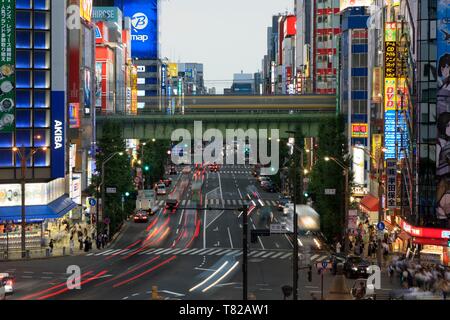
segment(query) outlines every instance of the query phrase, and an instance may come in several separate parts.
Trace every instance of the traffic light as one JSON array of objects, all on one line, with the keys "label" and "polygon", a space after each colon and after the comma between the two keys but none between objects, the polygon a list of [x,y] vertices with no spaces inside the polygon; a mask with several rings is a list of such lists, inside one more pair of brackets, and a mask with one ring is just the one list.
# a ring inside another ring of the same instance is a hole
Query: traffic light
[{"label": "traffic light", "polygon": [[309,196],[308,192],[304,192],[304,195],[307,199]]},{"label": "traffic light", "polygon": [[128,197],[130,196],[130,193],[129,192],[125,192],[125,196]]},{"label": "traffic light", "polygon": [[149,165],[145,165],[144,167],[144,171],[148,172],[150,170],[150,166]]},{"label": "traffic light", "polygon": [[312,282],[312,267],[310,264],[308,272],[308,281],[311,282]]}]

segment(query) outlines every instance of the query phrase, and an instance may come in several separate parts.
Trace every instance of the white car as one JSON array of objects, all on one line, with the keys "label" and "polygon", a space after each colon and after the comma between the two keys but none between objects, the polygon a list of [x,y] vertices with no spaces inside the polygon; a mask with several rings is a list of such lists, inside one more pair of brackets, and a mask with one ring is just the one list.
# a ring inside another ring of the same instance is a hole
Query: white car
[{"label": "white car", "polygon": [[157,195],[166,195],[167,191],[166,192],[166,187],[164,183],[162,183],[157,185]]},{"label": "white car", "polygon": [[[0,287],[2,287],[6,295],[7,294],[12,294],[14,291],[14,287],[13,285],[14,281],[12,277],[7,273],[0,273]],[[1,292],[0,294],[0,300],[1,298]],[[0,292],[1,291],[3,290],[0,288]]]}]

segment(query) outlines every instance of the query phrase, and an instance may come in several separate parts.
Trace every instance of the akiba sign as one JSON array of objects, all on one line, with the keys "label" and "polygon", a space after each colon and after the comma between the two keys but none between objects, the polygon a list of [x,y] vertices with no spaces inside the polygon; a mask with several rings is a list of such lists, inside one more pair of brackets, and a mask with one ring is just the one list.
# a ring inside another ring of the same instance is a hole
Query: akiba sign
[{"label": "akiba sign", "polygon": [[52,121],[51,119],[52,126],[51,128],[52,132],[51,157],[51,168],[52,178],[63,178],[65,175],[65,132],[66,130],[65,113],[64,107],[65,103],[64,92],[60,91],[52,91]]},{"label": "akiba sign", "polygon": [[131,18],[131,39],[132,43],[131,48],[131,54],[133,58],[146,59],[153,59],[158,58],[158,9],[157,0],[134,0],[120,1],[116,0],[116,6],[123,4],[122,10],[124,15]]}]

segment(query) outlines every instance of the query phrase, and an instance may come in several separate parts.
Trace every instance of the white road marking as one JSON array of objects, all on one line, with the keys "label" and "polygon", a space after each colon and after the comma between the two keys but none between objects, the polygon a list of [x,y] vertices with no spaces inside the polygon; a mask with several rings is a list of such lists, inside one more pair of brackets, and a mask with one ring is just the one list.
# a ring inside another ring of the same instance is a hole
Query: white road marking
[{"label": "white road marking", "polygon": [[212,255],[217,253],[221,251],[223,251],[223,249],[218,249],[209,253],[208,254],[208,255]]},{"label": "white road marking", "polygon": [[156,254],[164,250],[165,250],[165,248],[162,248],[158,249],[152,253]]},{"label": "white road marking", "polygon": [[320,255],[318,254],[316,254],[312,256],[310,258],[311,262],[312,261]]},{"label": "white road marking", "polygon": [[109,252],[115,251],[112,249],[108,249],[110,250],[106,250],[106,251],[95,254],[95,256],[105,255]]},{"label": "white road marking", "polygon": [[251,257],[254,258],[255,258],[267,253],[268,252],[262,251],[260,252],[259,252],[256,254]]},{"label": "white road marking", "polygon": [[288,253],[280,257],[280,259],[284,259],[292,255],[292,253]]},{"label": "white road marking", "polygon": [[280,253],[277,253],[270,258],[275,258],[280,256],[286,253],[282,252],[278,252]]},{"label": "white road marking", "polygon": [[166,290],[162,290],[157,292],[160,292],[165,293],[173,295],[180,297],[185,296],[185,294],[178,293]]},{"label": "white road marking", "polygon": [[293,249],[293,244],[287,235],[286,234],[284,235],[287,240],[290,244]]},{"label": "white road marking", "polygon": [[229,237],[230,243],[232,250],[234,248],[232,239],[231,234],[229,227],[227,227]]},{"label": "white road marking", "polygon": [[185,255],[194,251],[198,250],[198,248],[194,248],[196,249],[191,249],[187,251],[182,253],[182,255]]},{"label": "white road marking", "polygon": [[322,256],[320,257],[315,261],[320,262],[326,258],[326,256]]},{"label": "white road marking", "polygon": [[261,257],[263,258],[266,258],[273,254],[275,252],[270,252],[265,255]]},{"label": "white road marking", "polygon": [[159,252],[158,254],[162,254],[162,253],[167,251],[171,251],[174,249],[171,248],[167,248],[169,249],[165,249]]}]

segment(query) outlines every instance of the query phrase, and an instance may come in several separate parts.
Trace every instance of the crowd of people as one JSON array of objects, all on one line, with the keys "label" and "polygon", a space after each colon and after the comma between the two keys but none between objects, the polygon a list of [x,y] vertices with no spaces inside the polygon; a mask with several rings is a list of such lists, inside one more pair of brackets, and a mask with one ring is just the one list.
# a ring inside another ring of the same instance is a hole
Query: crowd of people
[{"label": "crowd of people", "polygon": [[397,276],[403,288],[407,289],[412,288],[416,288],[423,291],[428,291],[437,294],[441,294],[445,300],[450,291],[450,268],[442,265],[422,265],[414,262],[403,257],[400,258],[394,257],[387,270],[391,281]]}]

